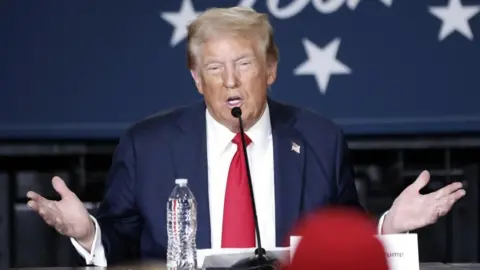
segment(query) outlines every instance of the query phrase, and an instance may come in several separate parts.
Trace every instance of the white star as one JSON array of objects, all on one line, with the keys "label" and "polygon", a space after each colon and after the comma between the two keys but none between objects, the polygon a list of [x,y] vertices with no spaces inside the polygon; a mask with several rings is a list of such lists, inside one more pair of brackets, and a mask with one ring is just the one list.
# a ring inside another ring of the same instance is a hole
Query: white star
[{"label": "white star", "polygon": [[459,0],[450,0],[447,7],[430,7],[429,12],[441,20],[442,20],[442,24],[440,32],[438,37],[440,41],[444,39],[456,30],[467,38],[471,40],[473,39],[473,34],[468,22],[472,18],[480,11],[480,6],[462,6]]},{"label": "white star", "polygon": [[351,72],[350,68],[337,60],[336,57],[340,43],[340,39],[336,38],[328,44],[322,49],[315,45],[314,43],[307,39],[303,39],[303,45],[309,58],[294,70],[294,75],[314,75],[321,93],[325,95],[331,74],[350,74]]},{"label": "white star", "polygon": [[[350,8],[354,10],[359,4],[361,0],[346,0],[346,5]],[[393,0],[378,0],[388,7],[391,7],[393,4]]]},{"label": "white star", "polygon": [[190,0],[183,0],[180,10],[177,12],[162,12],[160,17],[169,23],[173,26],[173,33],[170,40],[170,44],[173,48],[184,39],[186,38],[187,34],[187,27],[191,21],[193,21],[199,14],[199,12],[196,12]]},{"label": "white star", "polygon": [[393,0],[379,0],[387,6],[390,7],[393,5]]}]

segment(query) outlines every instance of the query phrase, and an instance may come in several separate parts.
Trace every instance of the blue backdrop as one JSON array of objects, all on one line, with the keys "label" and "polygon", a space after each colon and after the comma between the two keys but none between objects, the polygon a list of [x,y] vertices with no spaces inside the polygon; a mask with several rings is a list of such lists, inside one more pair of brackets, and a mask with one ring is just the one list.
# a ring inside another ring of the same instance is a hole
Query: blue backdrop
[{"label": "blue backdrop", "polygon": [[200,98],[186,68],[185,53],[185,24],[199,12],[213,6],[247,5],[268,14],[274,27],[281,56],[278,79],[270,91],[273,98],[314,109],[337,122],[350,134],[374,134],[428,132],[477,131],[480,127],[479,87],[480,69],[480,2],[475,0],[430,0],[412,1],[390,0],[228,0],[56,1],[16,1],[2,1],[1,31],[0,114],[0,138],[46,137],[59,138],[116,138],[129,125],[155,112],[189,103]]}]

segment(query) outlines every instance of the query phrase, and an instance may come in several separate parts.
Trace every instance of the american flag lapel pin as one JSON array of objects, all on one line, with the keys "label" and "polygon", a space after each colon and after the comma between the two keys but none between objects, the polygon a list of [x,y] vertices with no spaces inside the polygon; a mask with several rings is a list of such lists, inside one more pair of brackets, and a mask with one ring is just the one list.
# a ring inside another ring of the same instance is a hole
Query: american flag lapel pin
[{"label": "american flag lapel pin", "polygon": [[293,151],[297,153],[298,154],[300,154],[300,146],[294,142],[292,142],[291,152],[292,151]]}]

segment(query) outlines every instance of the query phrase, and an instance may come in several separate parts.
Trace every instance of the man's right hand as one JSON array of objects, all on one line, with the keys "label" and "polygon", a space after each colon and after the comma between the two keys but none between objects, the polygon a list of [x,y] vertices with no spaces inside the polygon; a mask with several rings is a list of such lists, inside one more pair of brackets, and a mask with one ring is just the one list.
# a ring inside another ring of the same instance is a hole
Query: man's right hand
[{"label": "man's right hand", "polygon": [[44,219],[46,223],[53,227],[60,233],[66,236],[74,238],[82,246],[89,251],[91,250],[95,233],[95,228],[87,210],[77,196],[68,188],[63,180],[57,176],[52,179],[52,184],[54,188],[61,197],[61,201],[48,200],[37,193],[30,191],[26,194],[29,199],[28,206],[34,210]]}]

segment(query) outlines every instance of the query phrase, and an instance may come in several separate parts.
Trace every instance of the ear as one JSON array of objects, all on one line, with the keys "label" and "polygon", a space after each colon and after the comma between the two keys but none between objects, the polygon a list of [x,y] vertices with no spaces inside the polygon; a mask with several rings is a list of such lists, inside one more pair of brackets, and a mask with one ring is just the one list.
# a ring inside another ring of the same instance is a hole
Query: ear
[{"label": "ear", "polygon": [[192,77],[194,81],[196,86],[199,93],[203,95],[202,83],[201,85],[201,83],[199,74],[194,70],[190,70],[191,74]]},{"label": "ear", "polygon": [[277,62],[275,61],[271,61],[273,62],[268,63],[267,68],[267,83],[269,86],[273,84],[275,82],[277,74]]}]

